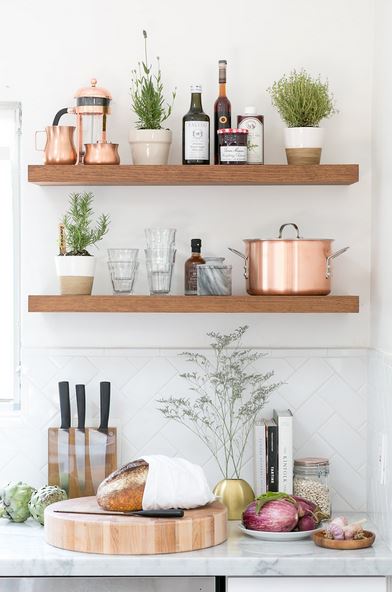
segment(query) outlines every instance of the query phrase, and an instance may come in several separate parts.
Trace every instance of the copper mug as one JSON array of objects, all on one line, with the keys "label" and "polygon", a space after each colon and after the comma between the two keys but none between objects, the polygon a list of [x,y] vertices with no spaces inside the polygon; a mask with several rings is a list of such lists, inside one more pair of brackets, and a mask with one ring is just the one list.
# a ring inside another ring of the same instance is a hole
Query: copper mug
[{"label": "copper mug", "polygon": [[[75,126],[60,126],[54,125],[45,127],[45,130],[40,130],[35,132],[35,149],[44,152],[44,164],[48,165],[53,164],[75,164],[77,160],[77,154],[73,139],[75,128]],[[39,148],[37,145],[37,137],[39,133],[46,133],[46,143],[44,148]]]},{"label": "copper mug", "polygon": [[84,163],[86,165],[98,164],[105,165],[105,164],[112,165],[116,165],[120,164],[120,158],[118,152],[118,144],[107,142],[97,142],[93,143],[85,144],[85,148]]}]

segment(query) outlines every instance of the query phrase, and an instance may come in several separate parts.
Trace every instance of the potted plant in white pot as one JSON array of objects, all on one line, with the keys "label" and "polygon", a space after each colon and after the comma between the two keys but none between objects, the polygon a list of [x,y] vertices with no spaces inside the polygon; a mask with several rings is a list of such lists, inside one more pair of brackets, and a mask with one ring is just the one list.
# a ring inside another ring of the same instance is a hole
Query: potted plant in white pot
[{"label": "potted plant in white pot", "polygon": [[101,214],[94,227],[92,223],[94,213],[92,208],[93,194],[89,192],[81,194],[73,192],[70,196],[69,209],[66,213],[60,225],[60,254],[55,258],[57,274],[59,278],[61,294],[85,295],[91,294],[95,272],[96,258],[88,252],[87,248],[97,244],[108,231],[110,222],[108,214]]},{"label": "potted plant in white pot", "polygon": [[138,165],[155,164],[153,165],[167,164],[172,138],[171,130],[162,128],[162,124],[168,119],[171,114],[176,94],[173,90],[171,104],[165,101],[159,58],[157,58],[157,73],[153,75],[153,67],[148,63],[147,46],[147,32],[143,31],[145,47],[145,60],[138,64],[138,69],[132,71],[131,96],[132,109],[137,116],[136,129],[130,129],[129,140],[133,164]]},{"label": "potted plant in white pot", "polygon": [[213,339],[211,346],[213,353],[212,357],[198,353],[186,352],[179,354],[195,366],[195,371],[179,374],[188,382],[191,392],[195,395],[192,399],[187,396],[159,399],[160,409],[165,418],[173,420],[185,426],[192,432],[207,446],[215,460],[223,479],[214,487],[214,493],[227,506],[229,520],[240,519],[243,511],[255,497],[252,488],[241,476],[245,460],[247,443],[262,409],[270,394],[282,384],[269,382],[275,372],[259,373],[252,366],[263,354],[248,348],[241,348],[241,339],[248,327],[244,326],[227,335],[214,332],[206,334]]},{"label": "potted plant in white pot", "polygon": [[320,121],[331,116],[337,112],[335,108],[333,95],[329,91],[328,81],[322,82],[320,77],[314,78],[304,70],[299,71],[293,70],[289,75],[285,75],[268,89],[274,106],[287,126],[285,130],[285,145],[288,164],[320,164],[324,135],[324,129],[319,127]]}]

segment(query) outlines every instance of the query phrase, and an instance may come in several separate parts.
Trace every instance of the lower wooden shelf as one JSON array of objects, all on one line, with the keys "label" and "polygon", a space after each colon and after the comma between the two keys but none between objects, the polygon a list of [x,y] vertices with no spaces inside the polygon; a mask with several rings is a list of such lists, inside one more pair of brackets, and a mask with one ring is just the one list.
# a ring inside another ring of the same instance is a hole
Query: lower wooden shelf
[{"label": "lower wooden shelf", "polygon": [[173,295],[163,296],[133,295],[129,296],[103,295],[80,296],[76,295],[29,295],[28,300],[28,312],[55,313],[72,313],[76,312],[85,313],[359,313],[359,297],[351,295],[329,296],[249,296],[245,295],[235,296],[179,296]]}]

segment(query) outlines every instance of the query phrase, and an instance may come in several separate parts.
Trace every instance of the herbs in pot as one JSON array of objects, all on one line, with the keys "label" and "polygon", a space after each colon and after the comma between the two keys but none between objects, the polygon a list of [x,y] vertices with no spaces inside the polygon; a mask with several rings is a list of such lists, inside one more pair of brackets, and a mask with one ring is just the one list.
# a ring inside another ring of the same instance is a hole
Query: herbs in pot
[{"label": "herbs in pot", "polygon": [[65,255],[70,256],[91,256],[86,247],[98,244],[107,233],[109,229],[110,221],[108,214],[101,214],[98,219],[94,227],[92,222],[94,214],[92,207],[93,197],[93,193],[88,192],[81,193],[73,193],[70,195],[69,208],[63,218],[62,222],[64,229]]}]

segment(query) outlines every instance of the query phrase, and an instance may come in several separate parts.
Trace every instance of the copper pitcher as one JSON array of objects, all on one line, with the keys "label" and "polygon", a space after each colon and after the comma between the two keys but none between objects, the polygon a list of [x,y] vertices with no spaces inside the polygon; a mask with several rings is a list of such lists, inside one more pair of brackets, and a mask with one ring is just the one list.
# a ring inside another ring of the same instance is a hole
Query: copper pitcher
[{"label": "copper pitcher", "polygon": [[[244,276],[246,280],[247,292],[252,295],[274,294],[289,295],[326,295],[330,293],[332,272],[331,267],[332,260],[347,251],[349,246],[332,253],[333,239],[305,239],[300,236],[298,226],[293,223],[287,223],[280,226],[278,239],[244,239],[246,253],[244,254],[230,247],[230,250],[244,259]],[[283,230],[289,226],[293,227],[296,232],[296,238],[283,238]]]},{"label": "copper pitcher", "polygon": [[[44,152],[44,165],[55,164],[75,164],[77,160],[77,154],[73,138],[75,130],[75,126],[62,126],[54,125],[45,127],[45,130],[40,130],[35,132],[35,149]],[[46,133],[46,143],[44,148],[39,148],[37,145],[37,137],[39,133]]]}]

